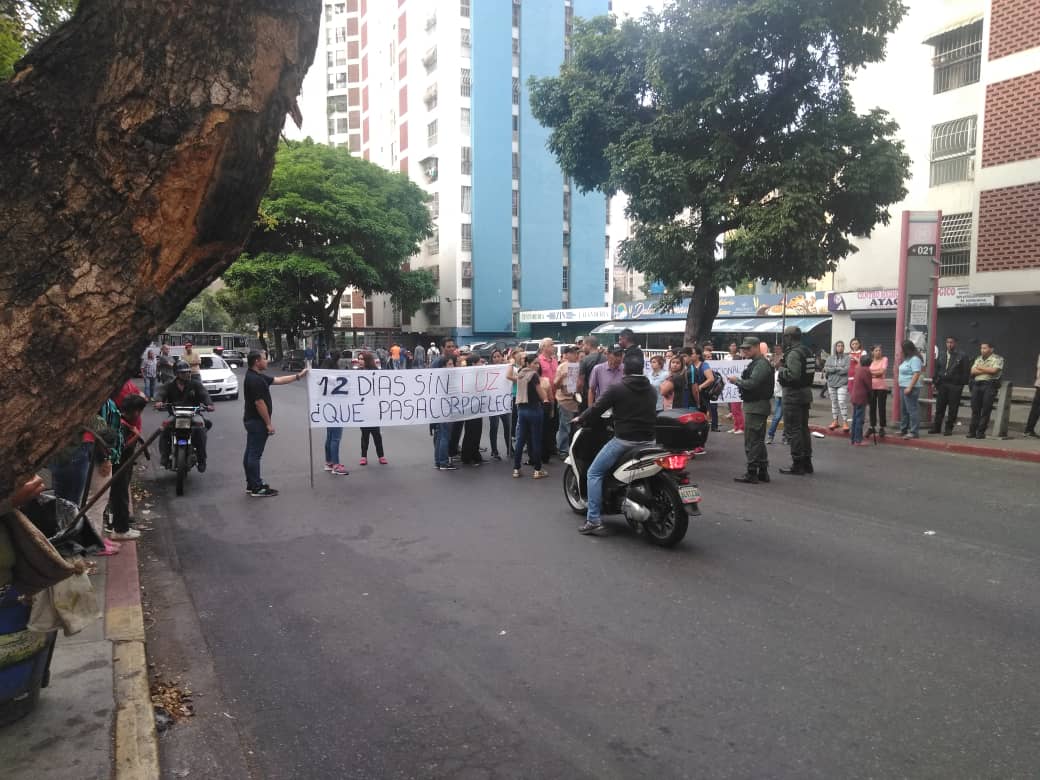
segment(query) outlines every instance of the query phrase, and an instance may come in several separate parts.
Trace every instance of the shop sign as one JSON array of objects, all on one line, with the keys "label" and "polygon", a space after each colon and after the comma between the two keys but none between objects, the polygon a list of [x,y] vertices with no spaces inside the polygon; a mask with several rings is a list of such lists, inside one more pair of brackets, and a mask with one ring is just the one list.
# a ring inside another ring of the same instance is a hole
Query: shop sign
[{"label": "shop sign", "polygon": [[523,323],[592,322],[603,322],[611,319],[611,309],[607,307],[593,307],[589,308],[574,308],[554,310],[535,310],[519,312],[519,321]]},{"label": "shop sign", "polygon": [[[895,310],[898,306],[898,289],[879,289],[875,290],[827,293],[827,309],[831,312],[875,310]],[[991,307],[995,305],[995,295],[973,295],[967,286],[948,286],[938,288],[938,305],[939,309],[982,307]]]},{"label": "shop sign", "polygon": [[[827,292],[790,292],[785,296],[781,294],[743,295],[724,295],[720,297],[718,317],[749,317],[812,316],[827,313]],[[654,309],[654,300],[614,304],[613,320],[685,319],[691,299],[684,299],[670,311],[660,312]]]}]

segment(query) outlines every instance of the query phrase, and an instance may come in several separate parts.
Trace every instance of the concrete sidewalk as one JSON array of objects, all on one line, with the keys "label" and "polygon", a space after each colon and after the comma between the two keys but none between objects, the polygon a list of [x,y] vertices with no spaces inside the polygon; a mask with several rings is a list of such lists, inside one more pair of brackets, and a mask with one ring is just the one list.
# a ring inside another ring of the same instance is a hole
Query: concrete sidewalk
[{"label": "concrete sidewalk", "polygon": [[[956,454],[1040,463],[1040,440],[1023,437],[1024,425],[1030,409],[1030,404],[1012,403],[1008,439],[1001,439],[988,432],[986,439],[970,439],[966,436],[971,407],[961,404],[957,424],[951,436],[927,434],[928,424],[922,418],[920,439],[903,440],[899,435],[898,421],[891,420],[887,437],[877,439],[878,445],[889,445],[948,452]],[[848,434],[840,430],[832,431],[827,428],[831,421],[831,411],[830,400],[819,398],[819,388],[814,388],[814,402],[809,426],[814,430],[825,434],[847,438]]]},{"label": "concrete sidewalk", "polygon": [[0,730],[0,762],[4,778],[63,780],[116,777],[136,780],[158,777],[157,741],[148,685],[136,544],[128,541],[116,556],[95,558],[98,572],[91,577],[98,599],[103,601],[104,617],[73,637],[58,636],[51,666],[50,685],[41,691],[39,703],[32,714]]}]

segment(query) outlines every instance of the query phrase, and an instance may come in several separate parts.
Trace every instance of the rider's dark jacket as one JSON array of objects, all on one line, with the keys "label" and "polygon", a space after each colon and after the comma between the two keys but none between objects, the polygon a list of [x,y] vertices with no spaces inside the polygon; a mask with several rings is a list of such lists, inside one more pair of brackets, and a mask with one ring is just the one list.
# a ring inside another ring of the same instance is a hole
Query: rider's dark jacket
[{"label": "rider's dark jacket", "polygon": [[655,430],[657,393],[645,375],[625,375],[621,382],[610,386],[596,401],[594,405],[582,416],[585,422],[600,418],[609,409],[613,409],[614,435],[619,439],[638,442],[655,440]]},{"label": "rider's dark jacket", "polygon": [[159,397],[162,402],[174,406],[211,406],[212,402],[208,393],[200,381],[196,379],[192,379],[182,388],[178,386],[176,378],[161,387]]}]

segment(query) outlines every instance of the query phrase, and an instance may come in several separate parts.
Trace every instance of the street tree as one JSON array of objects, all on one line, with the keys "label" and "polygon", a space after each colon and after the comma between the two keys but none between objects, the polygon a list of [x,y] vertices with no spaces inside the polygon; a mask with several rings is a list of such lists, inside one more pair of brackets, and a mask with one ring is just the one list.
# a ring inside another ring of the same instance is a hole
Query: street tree
[{"label": "street tree", "polygon": [[84,0],[72,18],[23,57],[13,78],[0,84],[0,231],[5,249],[0,271],[0,409],[7,424],[0,445],[0,501],[67,442],[121,382],[137,368],[141,351],[239,254],[255,222],[258,205],[269,182],[279,135],[288,112],[299,118],[295,100],[315,51],[321,8],[317,0],[151,0],[142,4],[117,0]]},{"label": "street tree", "polygon": [[408,270],[407,259],[418,251],[420,242],[433,234],[426,193],[402,174],[391,172],[350,154],[347,150],[306,141],[284,143],[279,151],[271,185],[260,206],[258,225],[248,247],[251,255],[263,254],[272,274],[278,262],[294,264],[290,271],[302,281],[310,278],[315,284],[310,290],[297,288],[302,322],[315,322],[330,341],[343,295],[351,286],[366,295],[387,292],[398,311],[413,313],[425,299],[437,293],[430,272]]},{"label": "street tree", "polygon": [[188,303],[169,329],[174,331],[187,332],[230,332],[232,327],[232,319],[229,313],[219,302],[215,293],[205,290]]},{"label": "street tree", "polygon": [[580,190],[627,193],[635,231],[621,249],[621,262],[668,286],[664,305],[677,303],[683,288],[694,287],[684,333],[688,345],[708,334],[717,311],[719,287],[758,278],[795,286],[834,269],[839,260],[856,251],[852,237],[868,237],[876,224],[889,222],[888,206],[904,198],[909,161],[895,135],[898,126],[880,109],[858,114],[848,91],[849,80],[865,65],[883,59],[886,39],[906,12],[900,0],[671,0],[660,13],[648,12],[635,21],[601,17],[577,24],[572,58],[556,77],[532,81],[532,108],[537,119],[552,130],[548,145]]}]

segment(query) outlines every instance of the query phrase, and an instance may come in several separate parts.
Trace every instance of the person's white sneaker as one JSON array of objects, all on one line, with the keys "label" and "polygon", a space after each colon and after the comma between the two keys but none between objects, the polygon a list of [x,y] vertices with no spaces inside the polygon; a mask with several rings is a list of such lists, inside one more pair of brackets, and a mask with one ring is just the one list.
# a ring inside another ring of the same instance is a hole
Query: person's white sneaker
[{"label": "person's white sneaker", "polygon": [[119,541],[127,541],[139,539],[141,536],[141,532],[133,527],[124,532],[113,532],[109,535],[112,540]]}]

